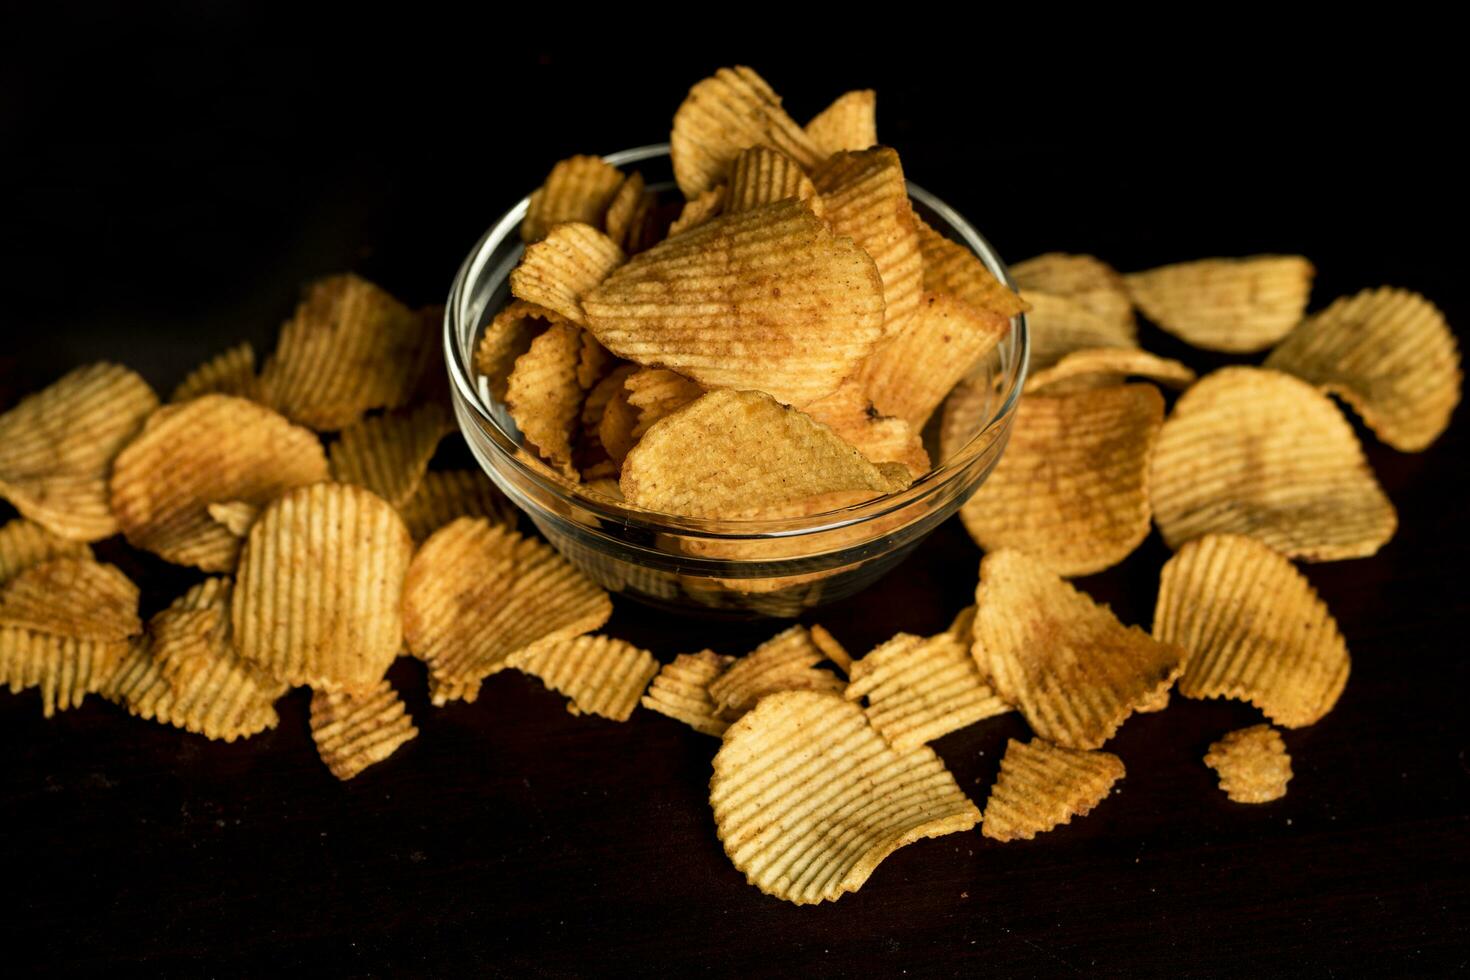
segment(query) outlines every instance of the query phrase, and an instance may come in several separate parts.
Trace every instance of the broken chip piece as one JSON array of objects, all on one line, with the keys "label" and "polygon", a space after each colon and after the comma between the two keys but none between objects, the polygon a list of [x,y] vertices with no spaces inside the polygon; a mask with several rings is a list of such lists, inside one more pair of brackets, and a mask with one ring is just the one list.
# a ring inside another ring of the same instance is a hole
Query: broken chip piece
[{"label": "broken chip piece", "polygon": [[554,225],[566,222],[577,222],[593,226],[601,226],[615,198],[625,183],[624,176],[617,168],[595,156],[581,155],[562,160],[555,164],[545,180],[530,196],[526,213],[521,225],[521,234],[524,241],[535,242],[545,237]]},{"label": "broken chip piece", "polygon": [[417,736],[418,732],[401,699],[388,681],[384,679],[360,695],[337,691],[313,691],[310,709],[310,730],[319,755],[335,778],[346,782],[370,766],[387,759],[404,744]]},{"label": "broken chip piece", "polygon": [[622,640],[600,635],[584,635],[542,641],[512,654],[505,661],[505,665],[541,679],[546,686],[571,698],[568,709],[573,714],[591,714],[617,721],[627,721],[655,674],[659,672],[659,664],[649,652]]},{"label": "broken chip piece", "polygon": [[1230,732],[1211,745],[1203,761],[1218,773],[1220,789],[1235,803],[1265,803],[1284,797],[1292,775],[1291,762],[1280,733],[1268,725],[1263,724]]},{"label": "broken chip piece", "polygon": [[1051,744],[1042,738],[1034,738],[1027,744],[1010,738],[1000,765],[1000,773],[985,806],[981,830],[985,837],[1004,842],[1020,839],[1029,840],[1062,824],[1070,823],[1073,816],[1085,815],[1107,796],[1115,783],[1126,775],[1124,764],[1118,756],[1106,752],[1071,749]]},{"label": "broken chip piece", "polygon": [[704,734],[722,736],[730,724],[721,714],[717,704],[708,692],[708,687],[736,658],[705,650],[692,654],[680,654],[659,669],[641,700],[643,707],[679,721]]}]

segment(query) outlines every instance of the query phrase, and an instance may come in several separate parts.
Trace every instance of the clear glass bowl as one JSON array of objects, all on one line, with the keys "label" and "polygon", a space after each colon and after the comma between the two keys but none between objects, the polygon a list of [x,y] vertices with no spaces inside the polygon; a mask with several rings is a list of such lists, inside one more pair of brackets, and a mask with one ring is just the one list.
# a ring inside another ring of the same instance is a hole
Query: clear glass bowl
[{"label": "clear glass bowl", "polygon": [[[936,525],[951,516],[986,479],[1004,450],[1024,380],[1029,344],[1025,315],[1017,316],[1007,337],[966,380],[990,395],[990,404],[970,438],[949,459],[939,459],[936,436],[938,411],[924,437],[937,466],[905,491],[814,516],[778,521],[709,521],[636,509],[555,476],[546,468],[528,464],[520,435],[505,406],[493,399],[471,365],[483,329],[508,300],[508,277],[523,252],[519,229],[529,201],[523,198],[493,225],[466,258],[453,283],[445,314],[445,354],[458,424],[478,461],[498,487],[522,510],[560,553],[606,589],[664,609],[725,617],[793,616],[865,589],[901,562]],[[971,248],[998,279],[1014,286],[1006,268],[989,244],[953,209],[911,182],[908,187],[918,213],[936,229]],[[674,187],[667,145],[652,145],[608,155],[608,163],[642,172],[650,188],[667,194]]]}]

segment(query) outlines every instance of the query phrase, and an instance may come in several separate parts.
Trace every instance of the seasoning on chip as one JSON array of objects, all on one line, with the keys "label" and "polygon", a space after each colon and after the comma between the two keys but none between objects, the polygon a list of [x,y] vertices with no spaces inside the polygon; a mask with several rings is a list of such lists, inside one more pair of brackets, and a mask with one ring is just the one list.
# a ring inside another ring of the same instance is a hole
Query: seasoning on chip
[{"label": "seasoning on chip", "polygon": [[256,400],[260,399],[260,389],[256,371],[256,359],[253,347],[249,342],[244,342],[223,352],[194,369],[174,390],[169,400],[175,403],[185,401],[207,394],[223,394]]},{"label": "seasoning on chip", "polygon": [[318,753],[333,775],[340,780],[350,780],[367,768],[390,757],[404,744],[417,736],[418,732],[394,688],[384,679],[367,691],[358,694],[336,691],[313,691],[310,710],[310,728]]},{"label": "seasoning on chip", "polygon": [[790,198],[808,204],[819,218],[824,215],[823,201],[813,183],[801,166],[788,156],[767,146],[753,146],[738,154],[732,165],[724,201],[724,213],[737,213]]},{"label": "seasoning on chip", "polygon": [[1070,822],[1073,816],[1086,815],[1109,794],[1113,785],[1126,774],[1124,764],[1118,756],[1106,752],[1070,749],[1036,738],[1026,744],[1010,738],[1000,765],[1000,773],[985,806],[981,831],[985,836],[1003,842],[1019,839],[1031,840],[1038,834]]},{"label": "seasoning on chip", "polygon": [[23,569],[0,588],[0,627],[13,627],[80,640],[105,641],[123,640],[142,631],[142,623],[138,616],[139,588],[116,566],[82,558],[53,558]]},{"label": "seasoning on chip", "polygon": [[1263,803],[1285,797],[1287,784],[1292,777],[1291,761],[1280,734],[1268,725],[1264,724],[1230,732],[1212,745],[1203,760],[1218,773],[1220,789],[1235,803]]},{"label": "seasoning on chip", "polygon": [[846,686],[840,678],[815,666],[825,658],[825,652],[814,644],[808,628],[794,625],[763,643],[748,655],[736,659],[709,687],[709,694],[722,713],[729,717],[736,717],[753,706],[763,697],[779,691],[802,690],[826,691],[840,694]]},{"label": "seasoning on chip", "polygon": [[986,683],[970,653],[970,643],[945,632],[928,638],[901,632],[852,664],[845,696],[849,701],[867,700],[866,712],[871,723],[896,750],[904,751],[993,716],[1013,710]]},{"label": "seasoning on chip", "polygon": [[582,299],[626,260],[624,253],[610,238],[588,224],[566,223],[552,228],[544,239],[527,246],[521,261],[511,273],[510,284],[512,293],[516,298],[540,306],[573,323],[586,325]]},{"label": "seasoning on chip", "polygon": [[722,717],[719,707],[709,693],[708,686],[736,659],[705,650],[692,654],[679,654],[669,663],[661,667],[641,700],[643,707],[681,722],[701,733],[718,737],[724,734],[730,723]]},{"label": "seasoning on chip", "polygon": [[625,183],[624,175],[615,167],[595,156],[581,155],[559,161],[539,188],[531,194],[526,214],[521,226],[522,239],[528,242],[535,242],[545,237],[554,225],[566,222],[577,222],[593,226],[601,226],[615,198]]},{"label": "seasoning on chip", "polygon": [[617,721],[627,721],[655,674],[659,672],[659,664],[649,652],[627,642],[606,636],[584,636],[556,638],[537,643],[509,656],[504,664],[543,680],[546,686],[571,698],[568,709],[572,714],[591,714]]}]

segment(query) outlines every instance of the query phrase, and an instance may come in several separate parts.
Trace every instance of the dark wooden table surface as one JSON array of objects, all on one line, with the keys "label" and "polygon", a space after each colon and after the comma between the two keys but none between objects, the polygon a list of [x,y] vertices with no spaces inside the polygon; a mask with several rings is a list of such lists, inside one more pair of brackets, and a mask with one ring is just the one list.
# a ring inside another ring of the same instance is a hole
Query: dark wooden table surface
[{"label": "dark wooden table surface", "polygon": [[[98,698],[46,722],[34,693],[0,696],[0,932],[7,964],[40,974],[715,975],[1401,974],[1463,971],[1470,960],[1470,736],[1465,719],[1470,424],[1463,418],[1426,454],[1400,455],[1359,434],[1402,519],[1398,535],[1375,558],[1305,568],[1337,616],[1353,653],[1353,674],[1338,708],[1317,726],[1285,734],[1296,773],[1286,800],[1259,808],[1228,803],[1199,759],[1215,736],[1259,719],[1245,704],[1187,701],[1129,722],[1110,746],[1129,766],[1121,790],[1086,818],[1033,841],[1000,845],[972,833],[916,844],[886,860],[861,892],[818,908],[793,908],[746,887],[715,839],[705,790],[716,742],[644,710],[625,724],[569,716],[560,697],[512,671],[491,679],[477,704],[430,710],[418,664],[392,668],[422,734],[389,761],[342,785],[317,761],[306,728],[304,691],[286,697],[279,729],[232,746],[134,719]],[[750,59],[804,117],[850,86],[880,89],[880,135],[903,152],[908,173],[966,213],[1010,259],[1052,249],[1095,252],[1125,269],[1208,255],[1300,250],[1319,263],[1316,301],[1384,282],[1422,290],[1463,330],[1469,319],[1462,242],[1464,191],[1447,106],[1449,78],[1429,36],[1356,38],[1377,54],[1347,63],[1342,43],[1242,45],[1219,54],[1121,58],[1082,39],[1006,52],[987,41],[983,74],[968,58],[778,55],[737,46],[636,58],[641,41],[608,39],[599,50],[536,54],[534,46],[397,28],[371,45],[227,9],[148,26],[100,14],[61,41],[56,24],[9,32],[0,105],[5,254],[0,408],[86,359],[122,359],[165,391],[201,358],[243,338],[265,351],[304,280],[355,268],[414,303],[440,301],[460,258],[488,223],[559,157],[661,140],[685,87],[721,63]],[[898,631],[937,631],[972,597],[980,552],[952,520],[879,586],[813,617],[860,651]],[[668,655],[707,646],[739,653],[779,626],[685,621],[619,601],[609,631]],[[1164,547],[1155,534],[1123,566],[1080,583],[1128,622],[1148,625]],[[936,748],[981,803],[1006,740],[1025,728],[1008,715],[941,739]],[[145,585],[145,612],[161,606],[195,577],[110,542],[98,549]],[[1145,345],[1206,369],[1217,364],[1146,328]]]}]

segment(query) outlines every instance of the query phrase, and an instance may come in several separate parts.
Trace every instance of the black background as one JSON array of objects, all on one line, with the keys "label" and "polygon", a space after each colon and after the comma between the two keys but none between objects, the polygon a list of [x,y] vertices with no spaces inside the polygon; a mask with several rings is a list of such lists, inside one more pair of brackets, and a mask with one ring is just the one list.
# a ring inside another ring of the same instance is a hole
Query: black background
[{"label": "black background", "polygon": [[[511,672],[492,679],[478,704],[430,712],[416,664],[393,668],[422,734],[389,761],[343,786],[313,756],[301,691],[283,701],[280,729],[232,746],[139,721],[98,700],[43,722],[33,694],[0,696],[0,933],[9,962],[38,973],[553,975],[607,973],[1052,974],[1437,973],[1466,969],[1470,779],[1465,720],[1467,437],[1463,419],[1426,454],[1398,455],[1358,428],[1403,525],[1379,557],[1305,569],[1338,616],[1355,658],[1340,706],[1316,727],[1286,733],[1297,774],[1285,801],[1255,809],[1227,802],[1198,758],[1218,734],[1257,719],[1243,704],[1188,702],[1130,722],[1111,746],[1130,768],[1120,792],[1074,826],[1004,847],[972,833],[918,844],[888,859],[861,892],[820,908],[795,909],[747,888],[715,840],[704,789],[715,742],[645,711],[625,725],[568,716],[558,696]],[[878,88],[880,138],[901,149],[907,174],[956,206],[1011,260],[1048,250],[1092,251],[1126,270],[1206,255],[1302,251],[1319,266],[1314,303],[1384,282],[1420,290],[1465,324],[1462,102],[1444,25],[1365,24],[1285,38],[1274,14],[1232,11],[1228,23],[1060,23],[1061,9],[1026,24],[988,14],[966,24],[918,8],[868,20],[848,38],[832,30],[841,10],[807,24],[782,14],[756,32],[730,9],[680,13],[677,32],[649,30],[647,13],[559,9],[471,24],[443,11],[370,24],[356,9],[310,24],[226,4],[149,16],[87,8],[39,19],[7,13],[0,70],[0,250],[4,253],[0,409],[80,362],[110,357],[133,365],[165,393],[196,362],[244,338],[264,352],[307,279],[356,269],[414,304],[442,301],[457,265],[482,231],[560,157],[661,141],[686,87],[722,63],[753,63],[803,120],[849,87]],[[880,586],[815,618],[859,651],[900,630],[936,631],[970,599],[979,552],[952,521]],[[704,646],[739,653],[777,625],[705,626],[619,604],[610,630],[667,655]],[[1081,581],[1129,622],[1148,624],[1163,547],[1155,535],[1119,569]],[[978,802],[1020,720],[1008,715],[943,739],[937,747]],[[145,584],[145,612],[167,603],[193,576],[109,543],[98,550]],[[1204,369],[1220,364],[1145,327],[1144,345]],[[591,39],[572,49],[550,43],[565,32]]]}]

